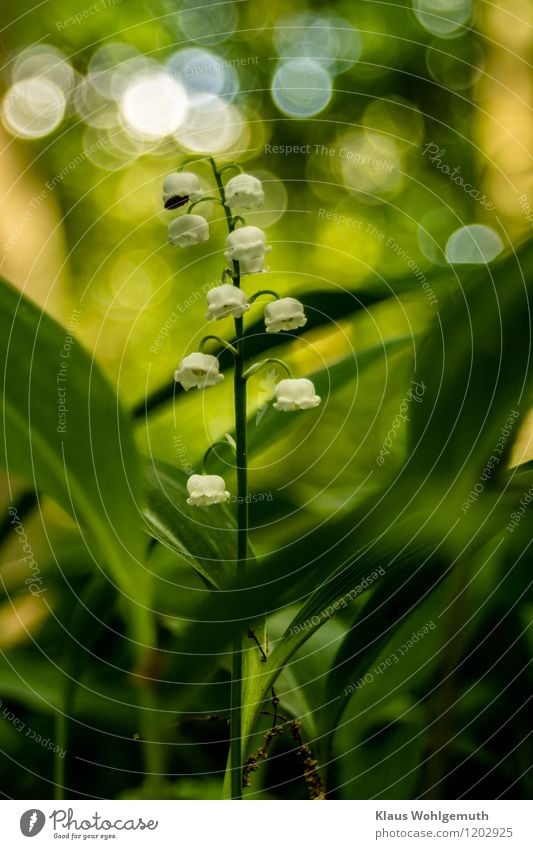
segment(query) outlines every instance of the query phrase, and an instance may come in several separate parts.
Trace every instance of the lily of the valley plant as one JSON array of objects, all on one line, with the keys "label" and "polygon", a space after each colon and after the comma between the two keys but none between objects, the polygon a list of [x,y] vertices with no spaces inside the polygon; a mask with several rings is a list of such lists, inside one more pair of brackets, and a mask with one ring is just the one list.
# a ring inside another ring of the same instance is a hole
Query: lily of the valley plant
[{"label": "lily of the valley plant", "polygon": [[[196,174],[180,170],[166,177],[163,187],[163,202],[166,209],[177,213],[169,225],[168,237],[171,244],[184,248],[206,242],[209,238],[209,225],[207,219],[192,211],[205,201],[216,201],[222,208],[228,231],[225,254],[228,264],[223,270],[220,283],[207,292],[207,318],[218,322],[233,319],[236,340],[231,344],[215,335],[205,336],[200,345],[200,350],[188,354],[181,360],[174,376],[186,392],[195,388],[204,390],[223,381],[217,357],[204,352],[208,342],[215,341],[234,356],[235,441],[229,440],[235,453],[237,491],[236,495],[237,511],[236,551],[239,574],[246,568],[248,549],[248,483],[246,424],[247,418],[247,380],[268,364],[275,362],[289,375],[276,384],[273,408],[284,413],[318,407],[320,400],[310,379],[293,377],[289,368],[283,361],[270,358],[258,363],[246,363],[244,347],[244,317],[253,302],[260,298],[270,299],[264,309],[265,331],[271,333],[295,330],[304,326],[307,322],[303,306],[296,298],[280,297],[275,291],[262,289],[252,292],[253,281],[247,279],[245,288],[242,278],[264,272],[265,257],[271,250],[264,233],[260,228],[246,224],[241,212],[259,208],[265,199],[261,182],[253,176],[241,172],[240,166],[232,164],[219,168],[214,160],[210,159],[217,193],[203,194],[200,181]],[[231,771],[231,798],[241,798],[243,782],[243,747],[241,723],[242,707],[242,640],[238,640],[233,653],[230,734],[231,742],[228,766]],[[190,476],[187,483],[188,496],[187,503],[202,508],[227,501],[231,498],[223,477],[206,473],[206,464],[213,445],[205,452],[203,473]],[[232,169],[240,172],[226,181],[225,174]]]}]

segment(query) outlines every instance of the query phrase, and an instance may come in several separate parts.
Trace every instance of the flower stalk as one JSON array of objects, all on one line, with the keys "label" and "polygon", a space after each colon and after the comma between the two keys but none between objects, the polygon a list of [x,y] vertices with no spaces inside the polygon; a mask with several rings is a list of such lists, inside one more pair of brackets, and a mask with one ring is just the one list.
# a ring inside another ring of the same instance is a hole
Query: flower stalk
[{"label": "flower stalk", "polygon": [[[204,352],[208,342],[214,342],[231,353],[233,358],[235,440],[226,434],[227,442],[215,442],[206,450],[201,475],[193,474],[187,480],[188,505],[200,509],[228,501],[231,496],[222,477],[207,473],[207,460],[217,444],[229,444],[235,454],[237,497],[237,576],[244,577],[249,553],[249,517],[247,439],[247,379],[270,363],[280,366],[289,376],[276,385],[274,409],[287,412],[314,408],[321,402],[312,382],[305,378],[293,379],[290,368],[284,361],[271,357],[245,368],[246,348],[244,330],[244,315],[259,296],[274,299],[264,307],[265,333],[296,330],[307,322],[303,306],[297,299],[285,297],[270,289],[262,289],[248,297],[241,287],[241,277],[264,272],[265,257],[272,249],[266,242],[266,234],[258,227],[247,225],[243,216],[234,213],[235,209],[251,210],[260,207],[264,199],[262,184],[256,177],[243,173],[239,165],[226,165],[219,169],[214,159],[209,157],[219,197],[201,198],[201,187],[198,177],[181,169],[165,178],[163,199],[167,209],[176,210],[189,202],[186,213],[169,223],[169,242],[180,247],[196,246],[209,239],[209,225],[205,219],[191,213],[197,204],[206,200],[215,201],[222,206],[228,230],[225,255],[227,263],[222,272],[220,284],[208,290],[206,319],[224,320],[233,317],[235,336],[233,344],[211,333],[200,341],[200,350],[182,357],[174,377],[185,391],[210,388],[223,381],[217,357]],[[242,799],[246,737],[250,732],[249,712],[243,709],[247,680],[257,677],[259,665],[267,660],[266,621],[263,616],[253,627],[243,628],[233,645],[230,717],[230,750],[223,791],[234,799]],[[239,173],[224,183],[221,174],[235,167]]]},{"label": "flower stalk", "polygon": [[209,341],[216,341],[221,347],[230,352],[233,356],[237,356],[237,350],[232,344],[218,336],[213,334],[209,334],[201,339],[199,347],[201,352],[204,352],[206,346]]},{"label": "flower stalk", "polygon": [[[237,574],[242,575],[246,566],[248,547],[248,534],[249,520],[247,495],[248,485],[247,452],[247,389],[244,375],[245,367],[244,328],[243,317],[234,317],[235,335],[234,374],[235,442],[237,493]],[[242,799],[242,772],[243,756],[242,723],[243,653],[243,635],[238,635],[233,646],[230,717],[230,743],[231,795],[232,799]],[[230,209],[227,205],[221,173],[217,168],[215,161],[212,157],[210,161],[224,210],[229,234],[235,230],[235,223]],[[239,262],[234,260],[232,277],[233,285],[240,289],[240,273]]]},{"label": "flower stalk", "polygon": [[268,365],[271,364],[279,365],[287,374],[292,379],[292,372],[288,365],[282,360],[278,358],[267,358],[251,366],[244,372],[243,377],[246,380],[253,375],[257,374],[261,370]]}]

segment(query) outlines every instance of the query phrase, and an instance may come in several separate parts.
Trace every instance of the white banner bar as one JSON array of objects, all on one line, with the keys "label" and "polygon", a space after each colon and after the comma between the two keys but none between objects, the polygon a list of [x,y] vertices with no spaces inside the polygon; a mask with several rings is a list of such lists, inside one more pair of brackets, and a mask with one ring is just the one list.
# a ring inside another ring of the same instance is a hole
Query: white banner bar
[{"label": "white banner bar", "polygon": [[138,847],[202,849],[276,849],[309,845],[327,847],[334,841],[349,849],[365,849],[369,847],[407,847],[411,849],[428,849],[432,847],[504,847],[516,849],[532,849],[533,831],[528,802],[514,801],[433,802],[391,801],[380,802],[366,801],[300,802],[255,801],[231,802],[177,801],[83,801],[68,802],[32,801],[3,801],[0,806],[1,846],[10,849],[21,846],[47,847],[64,845],[67,840],[83,845]]}]

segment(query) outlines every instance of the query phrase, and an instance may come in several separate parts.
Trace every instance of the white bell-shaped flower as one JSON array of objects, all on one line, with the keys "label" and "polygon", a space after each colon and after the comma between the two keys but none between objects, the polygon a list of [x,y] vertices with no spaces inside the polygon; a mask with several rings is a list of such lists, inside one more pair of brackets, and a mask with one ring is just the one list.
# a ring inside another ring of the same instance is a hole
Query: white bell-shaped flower
[{"label": "white bell-shaped flower", "polygon": [[264,272],[265,254],[259,254],[256,256],[244,258],[239,263],[241,275],[246,275]]},{"label": "white bell-shaped flower", "polygon": [[217,320],[229,316],[240,318],[249,308],[249,304],[245,293],[239,288],[231,284],[223,284],[208,291],[207,295],[208,311],[206,317],[208,319],[216,318]]},{"label": "white bell-shaped flower", "polygon": [[171,244],[181,247],[187,247],[200,244],[208,240],[209,236],[209,227],[208,223],[202,216],[191,214],[186,214],[182,216],[174,219],[170,224],[168,230],[168,239]]},{"label": "white bell-shaped flower", "polygon": [[174,374],[175,380],[181,384],[186,392],[194,387],[202,389],[215,385],[224,380],[224,375],[219,373],[219,366],[218,359],[214,356],[199,352],[195,352],[183,358]]},{"label": "white bell-shaped flower", "polygon": [[207,506],[226,502],[230,499],[230,494],[225,488],[225,481],[220,475],[206,475],[192,474],[187,481],[187,489],[189,496],[187,499],[187,504],[195,506]]},{"label": "white bell-shaped flower", "polygon": [[163,200],[165,209],[176,209],[201,198],[202,194],[201,184],[198,178],[194,173],[180,172],[174,172],[165,178],[163,184]]},{"label": "white bell-shaped flower", "polygon": [[314,385],[312,381],[306,378],[300,378],[298,379],[282,379],[275,387],[276,402],[273,405],[276,410],[283,411],[293,411],[301,409],[307,409],[316,407],[320,404],[321,398],[316,394]]},{"label": "white bell-shaped flower", "polygon": [[225,191],[226,201],[229,206],[244,209],[256,209],[262,205],[264,198],[264,194],[260,180],[248,174],[239,174],[229,180],[225,187]]},{"label": "white bell-shaped flower", "polygon": [[275,301],[266,305],[264,313],[266,331],[270,333],[278,332],[284,330],[293,330],[304,326],[307,321],[302,303],[291,297],[276,299]]},{"label": "white bell-shaped flower", "polygon": [[233,231],[226,238],[227,248],[225,255],[226,259],[231,260],[237,260],[240,264],[240,270],[241,274],[248,274],[261,272],[263,269],[265,256],[272,248],[265,244],[266,239],[266,235],[260,228],[253,226],[245,226]]}]

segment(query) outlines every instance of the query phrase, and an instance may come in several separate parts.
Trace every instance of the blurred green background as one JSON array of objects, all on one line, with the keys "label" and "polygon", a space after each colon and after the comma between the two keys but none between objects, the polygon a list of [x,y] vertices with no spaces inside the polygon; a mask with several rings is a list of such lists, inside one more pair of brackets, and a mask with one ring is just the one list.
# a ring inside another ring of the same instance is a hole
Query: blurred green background
[{"label": "blurred green background", "polygon": [[[302,375],[326,371],[319,388],[325,402],[316,414],[281,422],[270,406],[272,374],[250,381],[251,444],[250,486],[258,497],[251,506],[254,546],[261,555],[358,506],[393,483],[406,455],[406,425],[396,426],[385,463],[376,462],[419,364],[417,341],[456,291],[458,265],[483,265],[520,247],[531,229],[531,141],[528,6],[525,0],[490,5],[467,0],[395,2],[281,3],[110,0],[22,3],[2,13],[0,232],[2,274],[68,328],[94,356],[130,410],[171,381],[178,362],[209,331],[205,318],[205,290],[221,277],[226,226],[215,205],[202,207],[212,230],[208,244],[183,251],[166,244],[170,214],[161,207],[161,180],[191,153],[239,164],[263,180],[266,203],[246,220],[267,230],[269,275],[245,279],[247,293],[266,287],[311,303],[309,332],[284,341],[276,351]],[[408,798],[418,794],[487,798],[530,794],[526,668],[532,647],[525,634],[533,607],[521,593],[528,582],[526,562],[495,596],[492,592],[516,552],[492,549],[490,540],[456,585],[453,573],[393,637],[396,647],[469,588],[450,630],[452,648],[443,652],[447,636],[438,628],[410,653],[398,673],[385,676],[352,699],[336,736],[330,784],[338,798]],[[61,633],[55,621],[72,615],[74,594],[87,585],[89,566],[79,558],[76,529],[61,509],[45,500],[25,521],[25,531],[49,584],[48,606],[26,593],[18,540],[7,533],[2,545],[0,628],[2,707],[52,741]],[[142,793],[131,684],[112,669],[124,667],[123,645],[103,636],[85,665],[85,686],[78,700],[67,795],[115,796]],[[191,473],[210,442],[232,429],[232,386],[230,379],[210,392],[170,395],[147,417],[137,416],[136,434],[141,451]],[[173,744],[168,794],[183,798],[217,796],[227,748],[225,720],[176,722],[169,706],[168,731]],[[0,790],[7,796],[44,799],[52,793],[53,765],[49,751],[0,715]],[[285,707],[313,737],[314,692],[353,616],[356,607],[327,623],[310,641],[286,685]],[[306,789],[288,745],[280,743],[277,757],[254,780],[253,792],[284,798],[305,798]],[[198,587],[181,562],[158,548],[153,563],[174,585],[158,592],[162,620],[180,610],[179,587]],[[526,413],[513,437],[511,464],[533,458]],[[337,385],[334,367],[353,354],[353,366]],[[191,166],[207,188],[213,181],[203,161]],[[270,625],[276,635],[289,620],[286,612]],[[514,611],[496,635],[492,629],[509,607]],[[499,663],[500,650],[517,641],[511,657]],[[250,310],[249,322],[261,321],[260,304]],[[215,330],[231,339],[229,319]],[[177,625],[168,621],[166,640],[174,639]],[[458,664],[451,685],[437,687]],[[405,339],[387,354],[385,343]],[[227,668],[216,677],[227,688]],[[49,555],[59,551],[60,569]]]}]

